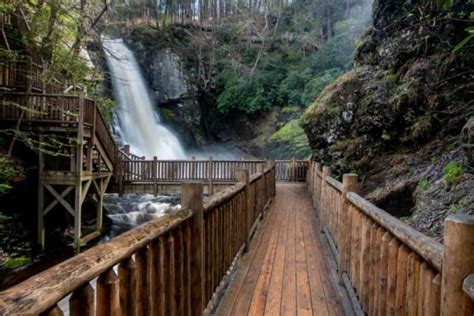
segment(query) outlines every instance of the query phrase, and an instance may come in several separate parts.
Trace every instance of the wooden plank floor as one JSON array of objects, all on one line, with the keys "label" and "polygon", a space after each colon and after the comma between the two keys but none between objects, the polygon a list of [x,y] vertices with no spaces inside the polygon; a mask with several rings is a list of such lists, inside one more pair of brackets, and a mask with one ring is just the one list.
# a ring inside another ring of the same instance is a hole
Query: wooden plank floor
[{"label": "wooden plank floor", "polygon": [[271,207],[251,243],[249,252],[242,257],[234,276],[227,289],[216,311],[215,315],[344,315],[340,296],[333,281],[323,246],[316,228],[316,220],[311,205],[311,200],[304,184],[278,183],[275,199]]}]

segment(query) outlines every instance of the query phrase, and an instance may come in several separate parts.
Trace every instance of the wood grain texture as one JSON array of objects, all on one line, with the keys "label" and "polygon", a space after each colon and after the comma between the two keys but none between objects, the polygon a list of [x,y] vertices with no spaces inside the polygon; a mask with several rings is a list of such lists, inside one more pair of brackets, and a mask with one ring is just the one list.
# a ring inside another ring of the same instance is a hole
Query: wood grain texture
[{"label": "wood grain texture", "polygon": [[303,184],[283,183],[277,185],[277,193],[276,198],[262,224],[250,244],[249,251],[243,256],[238,269],[215,313],[217,315],[342,315],[341,300],[335,286],[327,260],[327,254],[323,248],[316,225],[315,213],[312,209],[312,201]]}]

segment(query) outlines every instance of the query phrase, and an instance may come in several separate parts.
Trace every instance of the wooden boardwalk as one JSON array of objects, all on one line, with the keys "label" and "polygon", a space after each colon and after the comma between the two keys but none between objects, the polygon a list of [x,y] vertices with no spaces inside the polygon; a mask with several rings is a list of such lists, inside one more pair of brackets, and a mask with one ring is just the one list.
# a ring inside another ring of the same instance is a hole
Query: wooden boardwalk
[{"label": "wooden boardwalk", "polygon": [[344,315],[342,301],[330,270],[327,249],[321,240],[312,206],[311,199],[304,183],[278,183],[275,199],[260,228],[250,245],[249,252],[243,256],[233,277],[215,313],[219,315]]}]

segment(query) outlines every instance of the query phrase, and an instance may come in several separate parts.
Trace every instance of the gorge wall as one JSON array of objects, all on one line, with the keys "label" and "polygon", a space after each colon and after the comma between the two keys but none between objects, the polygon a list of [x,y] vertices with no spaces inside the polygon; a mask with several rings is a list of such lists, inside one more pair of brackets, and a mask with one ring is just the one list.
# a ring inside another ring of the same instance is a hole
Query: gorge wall
[{"label": "gorge wall", "polygon": [[406,216],[405,220],[424,233],[441,239],[443,219],[449,214],[461,212],[474,213],[474,186],[473,161],[469,159],[469,132],[472,146],[472,123],[464,129],[464,138],[460,136],[462,128],[474,113],[473,92],[474,59],[471,47],[452,53],[453,48],[468,35],[464,30],[469,24],[469,16],[474,7],[466,1],[454,1],[443,8],[437,7],[433,1],[375,0],[373,10],[373,25],[359,40],[352,70],[344,74],[322,92],[302,118],[302,126],[308,136],[314,160],[333,166],[338,176],[344,172],[355,172],[362,176],[362,193],[377,204],[397,215]]},{"label": "gorge wall", "polygon": [[[229,153],[229,158],[235,158],[260,156],[262,148],[255,148],[247,142],[256,135],[254,126],[249,126],[247,121],[243,118],[238,116],[231,116],[221,113],[217,110],[214,97],[202,89],[198,81],[195,57],[195,49],[189,42],[191,37],[190,33],[186,33],[183,28],[177,27],[171,28],[166,31],[160,30],[155,30],[148,26],[134,28],[125,38],[128,45],[134,52],[153,93],[157,104],[157,108],[166,124],[170,124],[179,134],[187,147],[198,152],[203,149],[211,154],[217,151],[224,151]],[[234,128],[248,125],[246,129],[236,128]],[[219,153],[225,156],[227,153]]]}]

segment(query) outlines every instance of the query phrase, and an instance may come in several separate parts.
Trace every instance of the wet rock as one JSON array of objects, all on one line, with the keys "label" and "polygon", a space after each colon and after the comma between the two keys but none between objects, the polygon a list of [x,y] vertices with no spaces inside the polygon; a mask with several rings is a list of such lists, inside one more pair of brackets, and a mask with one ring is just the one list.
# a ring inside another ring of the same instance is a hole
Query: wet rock
[{"label": "wet rock", "polygon": [[[444,217],[450,214],[449,208],[459,209],[459,212],[471,212],[469,208],[455,206],[464,203],[463,197],[472,193],[472,179],[467,176],[473,166],[473,121],[466,122],[474,110],[472,102],[474,63],[474,56],[468,48],[453,55],[452,48],[466,36],[467,23],[461,19],[474,9],[464,1],[455,1],[449,12],[450,16],[460,19],[439,19],[445,12],[440,12],[427,0],[418,1],[398,0],[374,0],[373,26],[365,32],[359,41],[354,60],[354,67],[325,89],[308,109],[301,120],[301,124],[307,135],[312,151],[313,159],[333,167],[336,177],[345,172],[357,172],[362,178],[362,193],[381,206],[402,191],[404,196],[414,190],[414,185],[424,179],[433,184],[433,190],[427,190],[423,198],[415,196],[413,207],[408,207],[407,213],[412,213],[406,220],[424,232],[429,218],[437,220],[433,235],[440,234]],[[443,180],[443,168],[452,161],[462,166],[468,163],[467,171],[452,189],[455,193],[448,192]],[[437,23],[420,22],[422,13],[425,20]],[[455,201],[450,201],[450,193]]]},{"label": "wet rock", "polygon": [[126,40],[129,46],[133,51],[147,81],[152,89],[156,104],[163,122],[172,126],[184,139],[180,140],[190,147],[199,146],[205,143],[205,137],[202,127],[202,113],[199,101],[200,96],[197,81],[192,79],[192,71],[186,68],[177,49],[172,47],[172,43],[163,43],[157,50],[153,46],[152,36],[144,38],[137,36],[132,32]]}]

